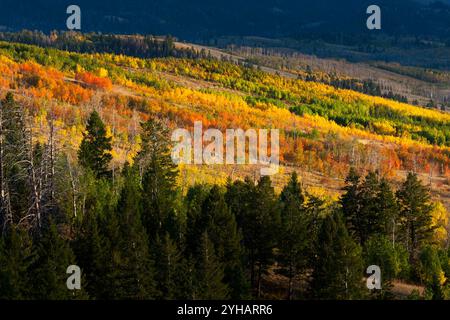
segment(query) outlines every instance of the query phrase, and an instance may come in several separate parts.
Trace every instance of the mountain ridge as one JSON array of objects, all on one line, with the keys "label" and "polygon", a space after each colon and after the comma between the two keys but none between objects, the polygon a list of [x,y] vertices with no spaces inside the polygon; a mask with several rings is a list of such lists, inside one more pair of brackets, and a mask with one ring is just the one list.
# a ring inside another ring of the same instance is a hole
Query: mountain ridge
[{"label": "mountain ridge", "polygon": [[[298,35],[332,33],[369,34],[365,23],[367,18],[366,9],[373,2],[365,1],[348,0],[337,5],[335,1],[327,0],[310,1],[302,0],[298,1],[284,0],[272,1],[268,0],[258,1],[213,1],[195,0],[188,3],[179,0],[151,1],[132,0],[125,3],[118,1],[93,1],[79,0],[78,4],[82,10],[82,32],[94,31],[118,33],[170,34],[189,40],[196,40],[227,35],[247,35],[277,37],[294,36]],[[418,2],[411,0],[398,0],[394,1],[380,0],[378,4],[382,10],[382,33],[394,35],[431,35],[447,38],[450,30],[450,2]],[[35,1],[25,0],[20,2],[9,0],[3,0],[3,9],[0,15],[0,25],[9,30],[36,29],[44,31],[65,29],[66,9],[72,2],[65,0]]]}]

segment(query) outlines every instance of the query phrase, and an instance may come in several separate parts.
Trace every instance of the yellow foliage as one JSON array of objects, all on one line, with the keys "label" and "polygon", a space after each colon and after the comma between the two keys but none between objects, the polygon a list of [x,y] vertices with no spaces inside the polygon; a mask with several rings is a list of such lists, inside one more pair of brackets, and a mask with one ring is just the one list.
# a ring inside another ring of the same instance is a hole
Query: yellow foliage
[{"label": "yellow foliage", "polygon": [[389,122],[385,121],[377,121],[372,124],[374,129],[376,133],[384,135],[392,135],[396,133],[396,130]]},{"label": "yellow foliage", "polygon": [[106,78],[109,75],[108,70],[104,69],[105,68],[100,68],[99,70],[98,68],[97,75],[100,77]]},{"label": "yellow foliage", "polygon": [[432,222],[434,227],[437,227],[434,231],[434,237],[436,241],[445,241],[447,238],[448,234],[447,229],[449,222],[449,215],[444,205],[440,202],[435,202],[434,204],[433,202],[432,218]]}]

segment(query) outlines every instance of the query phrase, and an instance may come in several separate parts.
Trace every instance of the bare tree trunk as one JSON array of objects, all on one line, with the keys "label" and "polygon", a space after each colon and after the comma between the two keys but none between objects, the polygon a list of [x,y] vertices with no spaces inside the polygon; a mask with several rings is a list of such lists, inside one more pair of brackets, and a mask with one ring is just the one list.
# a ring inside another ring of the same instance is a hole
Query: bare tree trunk
[{"label": "bare tree trunk", "polygon": [[50,129],[49,142],[50,174],[50,186],[49,184],[50,192],[50,204],[53,208],[54,205],[55,195],[54,176],[55,178],[55,151],[54,136],[55,132],[54,125],[54,119],[53,112],[50,117],[49,125]]},{"label": "bare tree trunk", "polygon": [[32,195],[33,207],[35,211],[35,215],[37,219],[38,227],[40,230],[41,226],[41,191],[39,187],[39,182],[36,176],[36,172],[35,168],[33,150],[33,145],[32,134],[30,134],[29,147],[29,178],[32,191]]},{"label": "bare tree trunk", "polygon": [[66,155],[66,159],[68,167],[70,178],[71,187],[72,195],[72,205],[74,216],[75,217],[77,217],[77,211],[76,192],[76,186],[72,168],[69,157],[67,156]]},{"label": "bare tree trunk", "polygon": [[3,107],[0,101],[0,221],[3,225],[0,226],[2,228],[3,232],[8,224],[12,219],[11,209],[9,204],[5,178],[4,163],[4,130]]}]

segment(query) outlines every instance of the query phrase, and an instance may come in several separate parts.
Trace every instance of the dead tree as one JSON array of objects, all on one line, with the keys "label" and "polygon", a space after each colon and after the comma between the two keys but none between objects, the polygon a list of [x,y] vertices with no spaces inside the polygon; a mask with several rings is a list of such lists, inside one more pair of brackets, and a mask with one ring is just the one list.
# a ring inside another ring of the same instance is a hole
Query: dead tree
[{"label": "dead tree", "polygon": [[0,229],[4,232],[7,226],[12,220],[12,214],[9,199],[9,194],[7,190],[7,186],[4,167],[5,167],[5,163],[4,154],[5,153],[4,146],[4,137],[5,129],[4,125],[3,106],[2,102],[0,100]]}]

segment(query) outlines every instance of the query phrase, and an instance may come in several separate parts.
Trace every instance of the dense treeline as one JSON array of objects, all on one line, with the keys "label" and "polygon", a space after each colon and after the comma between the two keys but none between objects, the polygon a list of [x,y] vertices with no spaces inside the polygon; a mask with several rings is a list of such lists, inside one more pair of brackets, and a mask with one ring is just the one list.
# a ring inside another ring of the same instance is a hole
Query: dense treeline
[{"label": "dense treeline", "polygon": [[342,78],[337,76],[333,74],[326,78],[318,77],[311,73],[309,73],[304,80],[308,81],[324,83],[339,89],[345,89],[355,91],[374,96],[382,97],[404,103],[408,103],[407,97],[399,94],[394,93],[390,90],[391,91],[383,92],[382,86],[371,79],[366,79],[362,80],[354,78]]},{"label": "dense treeline", "polygon": [[355,91],[370,95],[377,96],[383,96],[382,86],[371,79],[365,79],[363,80],[354,78],[338,76],[335,73],[325,74],[321,72],[313,72],[310,66],[307,64],[305,73],[299,73],[298,78],[306,81],[323,83],[340,89],[346,89]]},{"label": "dense treeline", "polygon": [[374,64],[376,67],[400,74],[405,75],[421,80],[432,83],[450,83],[450,74],[447,72],[439,70],[416,67],[407,66],[403,66],[397,63],[382,63],[378,62]]},{"label": "dense treeline", "polygon": [[0,32],[0,40],[35,45],[46,48],[52,48],[83,53],[109,53],[120,54],[143,58],[169,57],[190,58],[207,58],[208,54],[204,51],[199,51],[192,48],[176,48],[174,38],[170,36],[162,37],[157,37],[150,35],[143,36],[103,34],[97,33],[82,34],[75,32],[64,32],[54,31],[47,35],[44,32],[24,30],[22,31],[13,33],[9,32]]},{"label": "dense treeline", "polygon": [[[330,204],[305,192],[295,173],[279,195],[275,193],[269,177],[262,177],[258,180],[230,181],[225,185],[194,185],[183,195],[177,185],[178,168],[172,163],[169,132],[163,120],[155,116],[141,125],[142,145],[132,164],[126,163],[120,172],[110,170],[111,140],[97,111],[91,112],[75,163],[65,150],[57,150],[51,130],[46,144],[35,143],[28,127],[26,114],[10,92],[2,102],[0,118],[0,196],[0,299],[191,299],[300,298],[331,299],[391,298],[391,282],[396,278],[428,285],[424,297],[437,299],[448,298],[447,278],[450,274],[449,251],[433,234],[437,226],[433,219],[434,205],[426,188],[412,172],[395,193],[388,180],[371,171],[364,179],[351,169],[341,202]],[[365,268],[373,264],[379,265],[383,273],[383,290],[371,294],[364,286]],[[69,291],[66,287],[66,268],[74,263],[83,270],[82,291]],[[275,275],[288,279],[283,294],[274,297]]]}]

